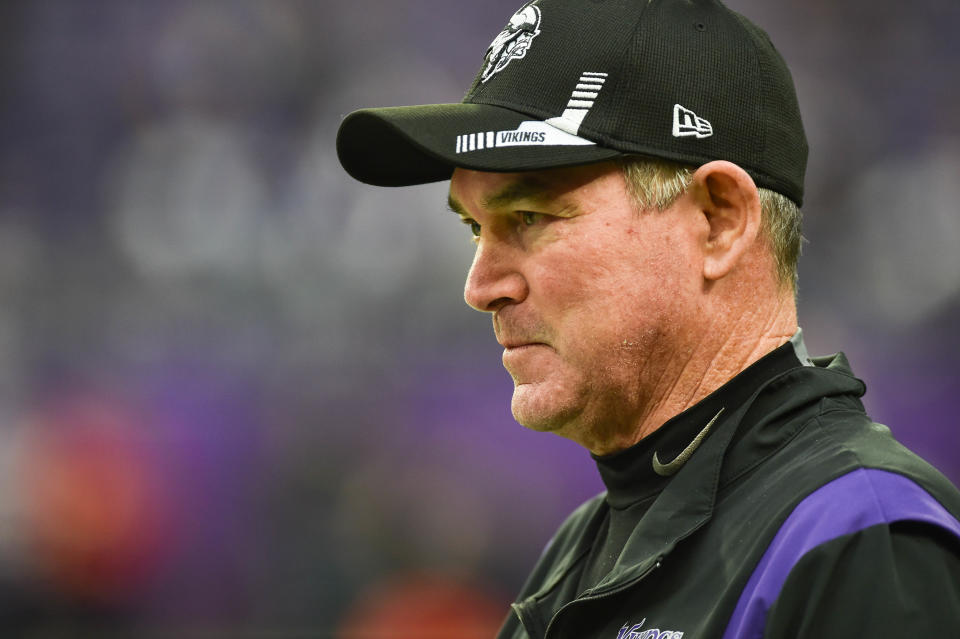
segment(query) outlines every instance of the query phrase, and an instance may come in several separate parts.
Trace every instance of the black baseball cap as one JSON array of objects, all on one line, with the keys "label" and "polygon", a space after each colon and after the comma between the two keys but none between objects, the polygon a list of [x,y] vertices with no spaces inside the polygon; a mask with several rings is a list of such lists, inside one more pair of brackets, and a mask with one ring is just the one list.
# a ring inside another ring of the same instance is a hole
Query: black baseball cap
[{"label": "black baseball cap", "polygon": [[716,0],[534,0],[519,8],[488,48],[482,66],[461,103],[364,109],[350,114],[342,121],[337,138],[338,158],[348,173],[362,182],[382,186],[405,186],[449,179],[455,167],[494,172],[515,172],[586,164],[629,155],[643,155],[697,166],[715,159],[734,161],[751,175],[758,186],[772,189],[802,204],[807,145],[792,79],[786,64],[763,30]]}]

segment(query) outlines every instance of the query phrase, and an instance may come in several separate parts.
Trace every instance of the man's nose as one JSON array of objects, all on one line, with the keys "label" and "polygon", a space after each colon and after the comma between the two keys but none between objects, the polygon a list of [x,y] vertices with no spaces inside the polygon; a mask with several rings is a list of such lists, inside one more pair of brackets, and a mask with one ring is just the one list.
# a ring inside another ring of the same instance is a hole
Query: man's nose
[{"label": "man's nose", "polygon": [[528,284],[519,269],[514,247],[510,247],[492,240],[481,240],[478,246],[465,283],[464,298],[468,305],[481,312],[494,312],[509,304],[522,302],[528,292]]}]

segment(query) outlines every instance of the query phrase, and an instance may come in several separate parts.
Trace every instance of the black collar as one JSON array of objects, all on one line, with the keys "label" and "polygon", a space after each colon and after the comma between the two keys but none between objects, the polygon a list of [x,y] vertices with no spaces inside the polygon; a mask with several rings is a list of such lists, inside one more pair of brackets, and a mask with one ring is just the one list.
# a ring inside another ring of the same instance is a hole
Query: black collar
[{"label": "black collar", "polygon": [[795,347],[796,341],[789,341],[753,364],[701,401],[669,420],[653,433],[628,449],[604,456],[593,456],[607,491],[607,501],[612,508],[621,509],[658,494],[670,481],[672,477],[664,477],[654,471],[653,460],[655,452],[662,463],[674,460],[721,410],[728,415],[747,400],[761,387],[777,375],[802,365]]}]

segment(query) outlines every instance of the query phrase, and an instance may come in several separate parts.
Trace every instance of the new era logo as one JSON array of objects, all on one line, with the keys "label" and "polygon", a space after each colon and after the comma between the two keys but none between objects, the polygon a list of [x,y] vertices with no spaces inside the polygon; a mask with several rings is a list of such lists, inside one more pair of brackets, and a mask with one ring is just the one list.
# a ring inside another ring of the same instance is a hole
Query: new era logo
[{"label": "new era logo", "polygon": [[687,137],[694,136],[697,138],[705,138],[711,136],[713,132],[711,124],[706,120],[698,116],[692,111],[678,104],[675,104],[673,114],[673,130],[672,132],[674,137]]}]

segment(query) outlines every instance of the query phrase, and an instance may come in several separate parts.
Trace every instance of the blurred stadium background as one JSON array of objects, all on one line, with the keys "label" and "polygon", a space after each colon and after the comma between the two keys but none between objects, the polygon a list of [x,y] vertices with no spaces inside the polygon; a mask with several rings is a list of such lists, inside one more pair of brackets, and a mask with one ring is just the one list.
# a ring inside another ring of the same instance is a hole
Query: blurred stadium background
[{"label": "blurred stadium background", "polygon": [[[601,488],[588,455],[562,439],[525,432],[508,415],[509,385],[487,319],[463,306],[459,291],[473,249],[459,224],[444,209],[444,184],[396,190],[369,188],[349,180],[336,161],[332,142],[343,114],[363,106],[459,101],[490,41],[521,0],[263,0],[11,0],[0,4],[0,582],[0,624],[5,636],[274,637],[490,636],[545,541],[568,511]],[[868,385],[867,409],[956,482],[960,481],[958,412],[960,332],[960,3],[953,1],[730,0],[730,4],[767,28],[793,70],[812,150],[807,182],[806,247],[801,270],[801,322],[813,354],[844,350]]]}]

